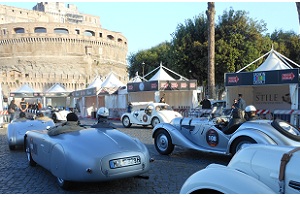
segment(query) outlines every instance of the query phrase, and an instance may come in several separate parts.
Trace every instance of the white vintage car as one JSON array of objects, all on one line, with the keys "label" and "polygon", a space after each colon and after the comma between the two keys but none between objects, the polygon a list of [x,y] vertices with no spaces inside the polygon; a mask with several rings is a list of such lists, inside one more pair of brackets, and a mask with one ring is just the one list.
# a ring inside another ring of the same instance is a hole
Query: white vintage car
[{"label": "white vintage car", "polygon": [[195,173],[188,178],[183,185],[180,191],[181,194],[261,194],[300,194],[300,175],[298,171],[300,160],[300,147],[271,145],[255,144],[250,145],[244,145],[242,149],[233,157],[227,166],[216,164],[209,164],[206,168]]},{"label": "white vintage car", "polygon": [[182,117],[182,115],[178,112],[174,111],[168,104],[164,103],[155,103],[151,102],[146,105],[140,105],[135,106],[131,113],[128,112],[123,114],[121,117],[121,120],[124,127],[128,128],[133,124],[141,125],[146,126],[150,125],[154,128],[158,123],[170,123],[174,118],[178,117]]}]

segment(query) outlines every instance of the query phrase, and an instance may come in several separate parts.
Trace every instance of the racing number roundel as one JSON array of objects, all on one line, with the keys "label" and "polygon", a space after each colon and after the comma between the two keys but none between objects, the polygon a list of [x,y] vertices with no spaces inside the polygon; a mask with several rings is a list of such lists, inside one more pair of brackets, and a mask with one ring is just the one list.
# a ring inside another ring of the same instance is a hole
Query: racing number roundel
[{"label": "racing number roundel", "polygon": [[143,121],[146,122],[147,122],[148,118],[147,115],[144,114],[143,117]]},{"label": "racing number roundel", "polygon": [[206,134],[206,140],[209,146],[214,147],[218,145],[219,138],[218,133],[214,130],[213,129],[209,130]]}]

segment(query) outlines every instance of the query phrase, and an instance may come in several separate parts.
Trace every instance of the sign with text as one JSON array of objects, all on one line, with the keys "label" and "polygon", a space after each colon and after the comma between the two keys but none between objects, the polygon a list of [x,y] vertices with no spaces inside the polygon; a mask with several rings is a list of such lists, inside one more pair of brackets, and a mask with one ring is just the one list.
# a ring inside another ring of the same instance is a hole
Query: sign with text
[{"label": "sign with text", "polygon": [[197,86],[197,82],[196,80],[182,81],[167,81],[161,80],[163,81],[154,81],[140,82],[128,83],[127,86],[127,91],[130,92],[149,91],[168,90],[196,90]]},{"label": "sign with text", "polygon": [[231,73],[226,73],[225,76],[225,86],[230,86],[251,85],[262,85],[279,84],[283,84],[298,83],[299,81],[299,70],[300,69],[297,68],[293,69],[289,69],[279,70],[267,71],[253,72]]}]

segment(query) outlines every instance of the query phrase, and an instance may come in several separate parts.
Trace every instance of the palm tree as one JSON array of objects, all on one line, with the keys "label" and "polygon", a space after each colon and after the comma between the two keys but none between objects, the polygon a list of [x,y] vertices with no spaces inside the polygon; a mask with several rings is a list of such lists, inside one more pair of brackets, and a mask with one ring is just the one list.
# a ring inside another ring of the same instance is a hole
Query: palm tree
[{"label": "palm tree", "polygon": [[300,24],[300,2],[296,2],[297,11],[298,13],[298,18]]},{"label": "palm tree", "polygon": [[215,14],[215,7],[214,2],[208,2],[208,9],[206,13],[208,18],[208,26],[209,24],[208,31],[208,84],[208,94],[210,98],[216,99],[215,96],[216,95],[215,90],[215,67],[214,63],[215,57],[215,24],[214,26],[215,18],[214,20]]}]

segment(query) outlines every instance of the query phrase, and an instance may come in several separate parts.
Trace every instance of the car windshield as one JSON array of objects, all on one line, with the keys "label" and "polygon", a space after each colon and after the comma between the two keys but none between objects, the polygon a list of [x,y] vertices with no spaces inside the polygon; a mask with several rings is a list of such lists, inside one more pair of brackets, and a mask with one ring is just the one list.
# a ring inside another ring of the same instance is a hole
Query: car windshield
[{"label": "car windshield", "polygon": [[173,112],[173,109],[168,105],[158,105],[155,107],[156,111],[168,110],[172,110]]}]

